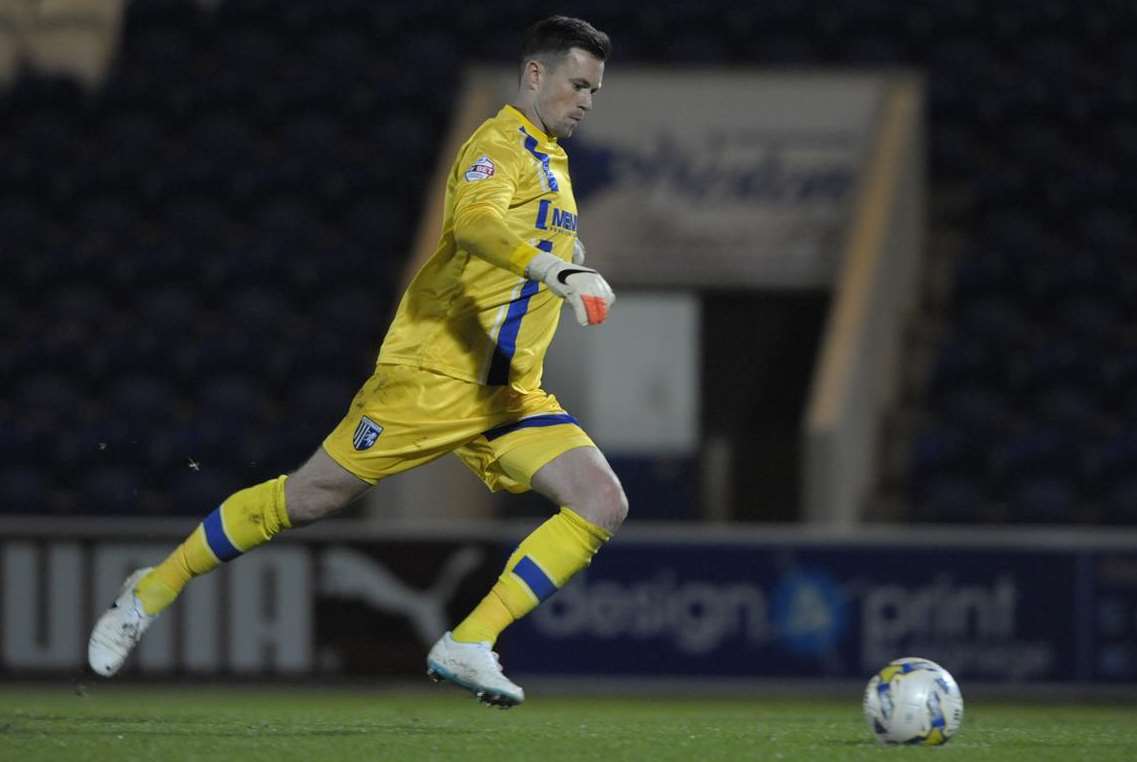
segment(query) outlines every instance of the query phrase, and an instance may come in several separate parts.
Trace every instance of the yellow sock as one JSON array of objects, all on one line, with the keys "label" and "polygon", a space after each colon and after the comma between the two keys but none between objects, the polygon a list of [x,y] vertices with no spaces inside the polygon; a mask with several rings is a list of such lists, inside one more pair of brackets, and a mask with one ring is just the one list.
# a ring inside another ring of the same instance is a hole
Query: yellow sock
[{"label": "yellow sock", "polygon": [[452,632],[453,639],[462,642],[488,641],[492,644],[508,625],[526,615],[571,579],[575,574],[589,565],[593,556],[611,536],[609,532],[583,518],[564,506],[560,512],[549,519],[523,540],[507,562],[505,569],[490,592]]},{"label": "yellow sock", "polygon": [[285,508],[284,486],[287,476],[280,477],[236,492],[211,513],[178,548],[139,582],[135,590],[147,614],[156,614],[170,605],[192,578],[203,574],[255,547],[265,543],[282,530],[291,527]]}]

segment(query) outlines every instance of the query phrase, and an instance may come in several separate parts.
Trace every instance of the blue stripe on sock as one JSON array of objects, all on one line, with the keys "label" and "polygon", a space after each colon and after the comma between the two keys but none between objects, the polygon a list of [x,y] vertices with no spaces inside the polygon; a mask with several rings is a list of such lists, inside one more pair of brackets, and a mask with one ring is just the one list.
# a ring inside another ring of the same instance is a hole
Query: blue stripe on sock
[{"label": "blue stripe on sock", "polygon": [[557,591],[557,587],[553,582],[537,565],[529,556],[523,556],[512,570],[527,585],[540,601],[543,601]]},{"label": "blue stripe on sock", "polygon": [[231,542],[224,531],[221,515],[221,508],[219,507],[209,514],[202,523],[207,543],[214,554],[220,561],[227,562],[242,554]]}]

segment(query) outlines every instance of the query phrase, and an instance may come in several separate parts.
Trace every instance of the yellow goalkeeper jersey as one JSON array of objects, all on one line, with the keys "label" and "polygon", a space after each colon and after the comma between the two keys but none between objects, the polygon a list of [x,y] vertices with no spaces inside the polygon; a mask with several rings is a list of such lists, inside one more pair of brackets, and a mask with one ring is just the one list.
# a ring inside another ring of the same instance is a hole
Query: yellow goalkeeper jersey
[{"label": "yellow goalkeeper jersey", "polygon": [[411,365],[477,384],[512,387],[523,393],[540,387],[543,360],[558,323],[562,301],[540,283],[526,279],[523,272],[540,249],[570,261],[577,232],[577,213],[564,149],[509,104],[480,126],[462,147],[448,176],[441,238],[434,253],[418,272],[403,297],[379,353],[379,364]]}]

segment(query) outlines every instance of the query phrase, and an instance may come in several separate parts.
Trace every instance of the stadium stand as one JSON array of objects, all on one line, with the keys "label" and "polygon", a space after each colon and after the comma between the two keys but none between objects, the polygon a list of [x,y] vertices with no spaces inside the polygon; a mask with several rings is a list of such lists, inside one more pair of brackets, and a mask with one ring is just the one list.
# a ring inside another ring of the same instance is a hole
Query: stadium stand
[{"label": "stadium stand", "polygon": [[[8,285],[0,295],[0,440],[7,511],[25,512],[29,506],[114,513],[176,512],[195,515],[235,485],[292,469],[336,420],[373,360],[464,61],[512,61],[499,44],[544,9],[510,2],[489,6],[413,2],[224,0],[211,12],[188,0],[149,0],[128,5],[119,55],[101,90],[90,94],[65,78],[24,74],[0,98],[0,221]],[[783,1],[747,6],[713,0],[704,3],[576,4],[573,11],[614,32],[618,62],[760,65],[917,66],[928,72],[933,235],[956,233],[965,244],[902,478],[912,518],[933,521],[1137,521],[1137,348],[1135,229],[1129,204],[1137,175],[1137,10],[1122,4],[952,2],[901,6],[881,0]],[[248,465],[231,458],[233,442],[242,442]]]}]

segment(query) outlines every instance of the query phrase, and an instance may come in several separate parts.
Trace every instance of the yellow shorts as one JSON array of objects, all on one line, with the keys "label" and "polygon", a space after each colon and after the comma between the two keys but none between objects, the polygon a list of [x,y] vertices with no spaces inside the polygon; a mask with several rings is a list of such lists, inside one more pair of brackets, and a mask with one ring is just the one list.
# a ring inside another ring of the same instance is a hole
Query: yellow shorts
[{"label": "yellow shorts", "polygon": [[384,478],[423,465],[452,451],[493,491],[526,492],[532,477],[542,466],[567,450],[595,444],[551,394],[539,389],[525,394],[506,386],[482,386],[409,366],[382,364],[364,384],[354,398],[346,416],[322,443],[329,455],[351,473],[372,484]]}]

